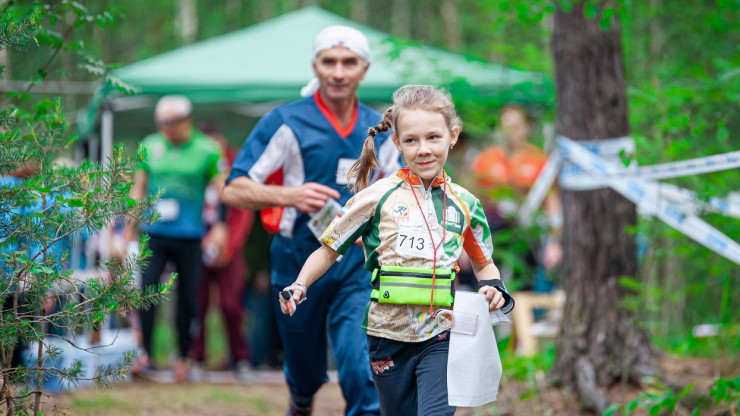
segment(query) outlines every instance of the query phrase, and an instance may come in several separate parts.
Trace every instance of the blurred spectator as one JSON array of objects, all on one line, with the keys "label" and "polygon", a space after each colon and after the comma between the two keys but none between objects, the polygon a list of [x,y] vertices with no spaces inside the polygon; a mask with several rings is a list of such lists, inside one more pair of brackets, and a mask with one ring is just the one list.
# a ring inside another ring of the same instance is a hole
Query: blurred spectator
[{"label": "blurred spectator", "polygon": [[[3,226],[0,230],[0,239],[3,243],[0,247],[0,273],[5,280],[17,282],[8,288],[7,296],[3,297],[1,310],[3,314],[15,311],[19,314],[28,313],[23,295],[23,284],[18,282],[14,272],[17,270],[16,261],[17,252],[28,252],[28,258],[32,257],[31,242],[21,235],[14,235],[15,228],[12,224],[15,216],[26,216],[40,211],[40,204],[30,203],[27,207],[10,209],[3,203],[3,208],[0,212]],[[12,171],[9,175],[0,177],[0,188],[10,188],[20,185],[24,180],[39,172],[36,163],[27,163]],[[9,366],[16,367],[23,364],[22,359],[22,351],[27,347],[20,339],[18,344],[13,345],[12,355],[10,355],[10,362],[6,361],[9,355],[8,347],[3,346],[2,356],[4,358],[2,363],[3,367]],[[14,296],[17,292],[18,296]]]},{"label": "blurred spectator", "polygon": [[[532,132],[532,121],[524,108],[517,105],[507,105],[501,110],[500,127],[503,137],[503,143],[490,146],[482,151],[473,162],[472,169],[480,194],[492,232],[508,229],[515,225],[515,217],[519,208],[547,161],[547,155],[539,148],[529,142]],[[540,246],[523,254],[526,263],[535,269],[535,279],[526,284],[524,288],[546,291],[552,289],[552,284],[544,277],[543,270],[535,266],[540,264],[547,270],[551,270],[558,265],[562,257],[562,250],[559,242],[560,230],[562,223],[562,207],[558,194],[553,190],[548,193],[543,207],[548,221],[548,232],[543,237]],[[499,259],[502,269],[506,269],[506,261]]]},{"label": "blurred spectator", "polygon": [[[251,232],[254,216],[253,211],[229,208],[226,211],[226,222],[228,229],[228,239],[220,246],[210,241],[202,247],[204,252],[202,273],[198,293],[199,317],[199,331],[191,348],[190,356],[194,362],[193,376],[201,375],[206,353],[206,318],[210,304],[216,294],[223,318],[231,356],[230,357],[237,373],[237,377],[243,381],[249,381],[251,377],[251,352],[248,347],[243,330],[244,310],[243,302],[247,272],[247,268],[242,251],[245,242]],[[230,149],[219,127],[213,123],[206,123],[200,126],[200,130],[212,138],[223,151],[230,166],[235,156],[234,151]],[[213,226],[218,219],[219,196],[214,187],[209,186],[206,193],[206,208],[204,212],[204,221],[209,226]]]},{"label": "blurred spectator", "polygon": [[[55,198],[58,194],[48,194],[43,197],[33,191],[20,205],[10,207],[3,205],[0,216],[3,225],[0,229],[0,241],[4,242],[0,248],[0,275],[8,281],[13,282],[0,305],[3,313],[15,311],[19,315],[35,314],[34,306],[27,306],[28,299],[24,294],[27,289],[27,280],[31,278],[29,274],[16,275],[20,269],[17,262],[32,260],[37,263],[47,265],[59,271],[69,269],[72,258],[71,242],[74,237],[84,242],[85,232],[79,231],[60,239],[47,247],[48,243],[57,237],[54,231],[55,227],[46,228],[44,222],[33,215],[56,210],[63,212],[69,209]],[[25,181],[40,173],[40,167],[34,161],[23,164],[6,176],[0,177],[0,187],[14,188],[23,186]],[[42,305],[44,314],[48,315],[63,306],[58,301],[63,300],[59,293],[49,291]],[[65,335],[65,328],[60,322],[53,320],[46,323],[44,330],[45,334]],[[25,221],[29,218],[36,230],[32,233],[18,233],[14,221]],[[22,351],[25,346],[22,342],[14,346],[10,366],[16,366],[21,364]],[[63,168],[74,168],[74,161],[65,157],[59,157],[53,161],[52,167],[56,169]],[[7,356],[7,351],[3,351],[3,356]],[[15,292],[18,294],[16,303]]]},{"label": "blurred spectator", "polygon": [[[197,311],[196,294],[200,279],[202,255],[201,245],[223,247],[227,236],[226,227],[223,222],[219,222],[210,228],[205,236],[206,228],[202,218],[205,191],[209,183],[220,190],[224,182],[225,161],[220,147],[209,137],[193,128],[191,114],[193,106],[185,96],[165,96],[158,101],[155,111],[155,121],[159,131],[144,138],[142,144],[146,151],[146,158],[135,175],[135,184],[132,190],[132,197],[140,202],[146,195],[155,195],[160,189],[165,191],[155,206],[160,217],[156,222],[142,230],[150,236],[149,248],[152,254],[142,275],[142,290],[156,288],[168,260],[173,262],[177,273],[176,288],[176,327],[178,338],[178,355],[174,367],[175,381],[186,381],[188,370],[185,360],[189,352]],[[139,310],[144,352],[138,356],[132,374],[138,374],[142,369],[151,368],[152,338],[156,309],[153,305],[149,310]],[[126,230],[126,241],[133,241],[135,224],[129,224]]]}]

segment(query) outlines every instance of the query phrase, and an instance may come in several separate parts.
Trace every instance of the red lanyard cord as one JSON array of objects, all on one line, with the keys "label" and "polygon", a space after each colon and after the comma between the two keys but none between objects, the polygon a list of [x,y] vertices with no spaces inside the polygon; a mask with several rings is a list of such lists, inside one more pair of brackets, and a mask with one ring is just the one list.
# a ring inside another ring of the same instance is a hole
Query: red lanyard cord
[{"label": "red lanyard cord", "polygon": [[434,316],[433,309],[434,293],[436,277],[436,269],[437,255],[436,255],[438,248],[442,246],[445,240],[446,232],[446,181],[444,181],[442,185],[443,197],[443,222],[442,227],[443,229],[442,238],[439,244],[435,245],[432,232],[418,198],[414,190],[414,186],[408,181],[415,199],[420,210],[423,219],[429,233],[429,234],[433,249],[433,265],[432,286],[430,302],[430,315]]}]

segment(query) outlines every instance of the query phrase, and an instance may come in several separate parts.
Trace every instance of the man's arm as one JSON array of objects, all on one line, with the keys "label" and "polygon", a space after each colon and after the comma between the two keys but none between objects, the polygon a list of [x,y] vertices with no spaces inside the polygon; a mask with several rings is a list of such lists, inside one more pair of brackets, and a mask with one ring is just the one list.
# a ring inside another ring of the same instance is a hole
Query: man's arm
[{"label": "man's arm", "polygon": [[225,186],[225,182],[227,177],[227,175],[223,173],[217,175],[210,179],[209,184],[217,193],[217,195],[221,195],[223,190]]},{"label": "man's arm", "polygon": [[281,206],[293,207],[302,212],[315,212],[324,206],[329,197],[337,199],[340,197],[339,192],[328,186],[313,182],[305,183],[297,187],[289,187],[278,185],[267,185],[258,183],[245,176],[241,176],[236,178],[224,187],[221,197],[223,202],[235,208],[257,210],[268,207]]}]

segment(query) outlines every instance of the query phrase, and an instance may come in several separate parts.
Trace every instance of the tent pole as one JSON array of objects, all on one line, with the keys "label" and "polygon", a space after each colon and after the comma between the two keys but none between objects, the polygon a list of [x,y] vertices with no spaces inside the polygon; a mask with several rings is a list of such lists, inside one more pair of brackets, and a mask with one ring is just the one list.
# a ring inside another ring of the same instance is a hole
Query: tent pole
[{"label": "tent pole", "polygon": [[[101,117],[101,144],[100,163],[105,166],[112,158],[113,140],[113,111],[112,106],[109,104],[103,106]],[[110,254],[109,242],[110,238],[110,227],[103,227],[96,237],[98,240],[99,254],[102,259],[108,259]]]},{"label": "tent pole", "polygon": [[100,162],[105,164],[108,159],[112,158],[113,140],[113,111],[110,106],[106,105],[103,109],[101,116],[101,147]]}]

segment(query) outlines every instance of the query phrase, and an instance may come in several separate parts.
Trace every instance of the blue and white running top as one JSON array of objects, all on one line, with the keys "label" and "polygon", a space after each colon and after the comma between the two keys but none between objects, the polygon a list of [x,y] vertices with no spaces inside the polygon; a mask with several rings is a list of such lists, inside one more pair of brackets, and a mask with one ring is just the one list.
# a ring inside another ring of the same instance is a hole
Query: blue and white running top
[{"label": "blue and white running top", "polygon": [[[234,161],[227,183],[240,176],[246,176],[258,183],[295,187],[307,182],[317,182],[331,187],[340,193],[339,203],[343,205],[352,196],[345,175],[361,153],[369,128],[377,125],[381,118],[380,114],[367,106],[358,102],[349,125],[344,127],[325,105],[317,92],[314,96],[288,103],[273,109],[261,119],[251,133]],[[262,210],[262,220],[266,229],[292,241],[291,245],[305,256],[302,260],[298,259],[301,265],[307,256],[321,244],[307,226],[310,216],[289,206]],[[400,156],[388,134],[380,134],[375,137],[375,149],[381,167],[374,174],[373,180],[393,175],[400,166]]]}]

